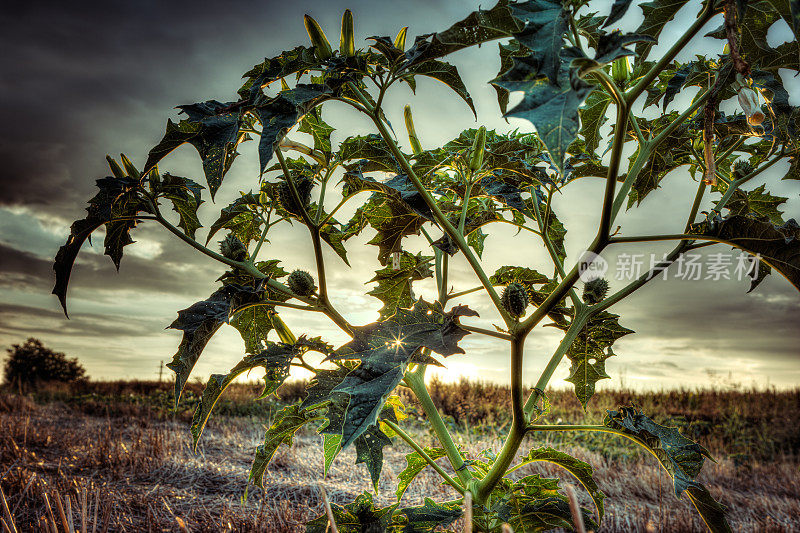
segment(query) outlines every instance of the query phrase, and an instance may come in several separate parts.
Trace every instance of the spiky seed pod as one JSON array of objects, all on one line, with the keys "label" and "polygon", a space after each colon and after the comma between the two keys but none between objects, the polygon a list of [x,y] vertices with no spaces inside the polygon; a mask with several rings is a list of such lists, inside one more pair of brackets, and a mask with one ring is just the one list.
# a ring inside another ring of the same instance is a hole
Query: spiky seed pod
[{"label": "spiky seed pod", "polygon": [[355,55],[354,38],[354,24],[352,12],[348,9],[344,13],[342,19],[340,39],[340,53],[344,56],[351,56]]},{"label": "spiky seed pod", "polygon": [[316,286],[313,277],[308,272],[301,270],[296,270],[291,273],[287,279],[287,285],[294,293],[300,296],[310,296],[315,292]]},{"label": "spiky seed pod", "polygon": [[735,162],[733,169],[735,179],[739,179],[751,173],[754,169],[752,165],[747,161],[739,160]]},{"label": "spiky seed pod", "polygon": [[328,40],[323,31],[315,19],[306,14],[304,17],[304,22],[307,32],[314,47],[317,58],[323,61],[329,59],[332,55],[332,49]]},{"label": "spiky seed pod", "polygon": [[220,242],[220,250],[222,255],[227,258],[236,261],[242,261],[246,259],[248,255],[248,252],[246,247],[234,234],[230,233]]},{"label": "spiky seed pod", "polygon": [[[295,215],[299,215],[301,211],[301,207],[295,201],[288,183],[282,182],[278,188],[278,193],[279,201],[285,210]],[[294,177],[294,183],[303,208],[309,205],[311,198],[311,194],[314,184],[312,180],[303,176],[298,178]]]},{"label": "spiky seed pod", "polygon": [[592,305],[601,302],[606,296],[609,289],[609,282],[604,278],[596,278],[591,280],[590,280],[585,283],[582,298],[585,303]]},{"label": "spiky seed pod", "polygon": [[472,171],[476,171],[480,169],[483,164],[484,154],[485,150],[486,128],[482,125],[478,130],[475,137],[471,150],[470,162],[469,166]]},{"label": "spiky seed pod", "polygon": [[519,317],[523,315],[529,302],[528,296],[524,286],[517,282],[511,282],[503,291],[501,298],[501,302],[506,311],[514,317]]}]

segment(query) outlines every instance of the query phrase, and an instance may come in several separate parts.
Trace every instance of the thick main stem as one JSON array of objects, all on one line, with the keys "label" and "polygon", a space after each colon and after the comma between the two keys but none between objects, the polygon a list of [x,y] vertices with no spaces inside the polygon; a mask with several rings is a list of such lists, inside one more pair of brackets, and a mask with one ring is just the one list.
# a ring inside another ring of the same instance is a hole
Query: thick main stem
[{"label": "thick main stem", "polygon": [[420,403],[437,438],[445,451],[447,457],[462,484],[466,487],[473,478],[472,473],[468,470],[461,454],[457,447],[426,388],[424,381],[425,365],[419,365],[416,370],[406,373],[404,380],[415,395]]}]

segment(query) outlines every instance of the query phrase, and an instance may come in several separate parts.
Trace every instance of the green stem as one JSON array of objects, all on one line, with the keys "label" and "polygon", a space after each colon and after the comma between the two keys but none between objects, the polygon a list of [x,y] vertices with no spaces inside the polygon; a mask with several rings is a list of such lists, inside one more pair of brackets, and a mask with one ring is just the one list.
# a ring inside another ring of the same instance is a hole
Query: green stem
[{"label": "green stem", "polygon": [[[547,217],[542,217],[537,201],[532,202],[534,208],[534,212],[540,229],[540,235],[551,258],[561,278],[564,279],[566,274],[562,260],[558,255],[550,238],[547,225],[548,223]],[[571,287],[568,292],[573,303],[574,307],[578,308],[584,305],[578,296],[573,287]],[[550,203],[552,196],[552,188],[548,195],[547,208],[548,215],[550,210]]]},{"label": "green stem", "polygon": [[270,228],[269,219],[269,215],[265,221],[264,228],[258,241],[254,249],[250,258],[250,261],[253,262],[255,261],[260,250],[264,242],[265,242],[267,233]]},{"label": "green stem", "polygon": [[706,182],[701,179],[699,183],[695,198],[687,218],[687,222],[685,228],[684,233],[688,233],[690,231],[691,227],[694,222],[706,188]]},{"label": "green stem", "polygon": [[464,486],[468,486],[469,482],[473,477],[472,473],[468,470],[463,458],[430,396],[424,382],[425,365],[419,365],[416,369],[405,374],[404,381],[414,393],[421,405],[435,434],[446,454],[459,479]]},{"label": "green stem", "polygon": [[471,332],[493,337],[508,341],[510,341],[514,338],[512,336],[506,333],[501,332],[488,329],[460,324],[461,328]]},{"label": "green stem", "polygon": [[624,100],[617,105],[617,117],[608,172],[600,222],[596,241],[602,246],[606,243],[610,233],[610,229],[613,216],[613,205],[615,202],[615,193],[621,159],[626,136],[628,115],[629,107]]},{"label": "green stem", "polygon": [[569,348],[580,332],[591,317],[594,312],[589,307],[576,311],[576,315],[554,353],[552,355],[524,406],[524,410],[528,415],[532,414],[533,410],[539,399],[543,394],[552,376]]},{"label": "green stem", "polygon": [[391,428],[396,433],[408,444],[450,485],[461,494],[464,494],[464,487],[454,479],[432,459],[418,443],[401,428],[396,424],[388,420],[382,421]]},{"label": "green stem", "polygon": [[491,468],[487,475],[477,483],[477,489],[475,495],[475,502],[483,506],[494,488],[507,471],[513,460],[521,444],[525,434],[525,429],[521,431],[513,424],[500,452],[493,463]]},{"label": "green stem", "polygon": [[480,287],[475,287],[471,289],[466,290],[457,292],[449,295],[449,299],[451,299],[459,297],[483,290],[484,290],[484,286],[478,286]]},{"label": "green stem", "polygon": [[310,233],[313,247],[318,278],[319,290],[319,295],[318,300],[323,309],[324,314],[330,318],[335,324],[352,337],[353,335],[353,327],[349,323],[333,306],[329,299],[326,280],[326,274],[319,228],[311,220],[304,206],[303,206],[284,158],[279,148],[275,153],[278,159],[294,201],[299,207],[301,218],[303,222],[307,227]]}]

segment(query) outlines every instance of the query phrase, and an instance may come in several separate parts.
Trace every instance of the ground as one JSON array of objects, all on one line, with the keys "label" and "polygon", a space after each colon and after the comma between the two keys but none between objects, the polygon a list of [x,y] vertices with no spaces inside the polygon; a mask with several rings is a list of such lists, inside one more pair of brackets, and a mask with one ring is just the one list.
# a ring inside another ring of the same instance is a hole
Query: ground
[{"label": "ground", "polygon": [[[167,389],[155,386],[146,392],[118,385],[107,390],[59,390],[25,396],[7,394],[0,397],[0,483],[19,532],[40,530],[39,518],[47,513],[46,493],[54,519],[60,523],[59,503],[79,529],[84,516],[89,530],[97,522],[99,531],[208,531],[286,532],[303,531],[302,522],[321,514],[320,488],[335,502],[345,503],[371,488],[368,472],[348,449],[338,457],[327,477],[322,476],[321,438],[312,431],[299,434],[291,448],[281,446],[265,477],[265,491],[246,485],[254,448],[260,441],[270,413],[299,393],[300,387],[285,391],[281,401],[271,400],[252,413],[245,389],[235,392],[210,423],[197,454],[192,454],[188,411],[171,412],[160,404]],[[683,430],[710,448],[718,463],[707,461],[700,478],[714,496],[729,507],[733,531],[800,531],[800,472],[798,455],[800,392],[710,391],[684,394],[653,393],[640,398],[643,408],[682,425]],[[703,531],[703,526],[689,502],[675,497],[670,480],[652,458],[609,436],[571,437],[562,432],[547,441],[530,438],[522,450],[553,444],[594,466],[596,480],[606,497],[606,514],[600,532],[658,531]],[[502,397],[502,388],[439,384],[433,395],[458,433],[459,444],[470,454],[499,449],[498,426],[503,408],[491,396]],[[405,466],[405,455],[411,451],[401,440],[388,449],[376,501],[381,504],[393,503],[397,476]],[[407,504],[421,503],[423,497],[445,500],[456,496],[429,468],[416,479],[402,500]],[[568,422],[601,416],[600,406],[585,414],[577,408],[553,409],[550,416]],[[408,400],[411,417],[403,424],[424,444],[434,444]],[[575,482],[553,465],[520,468],[517,474],[542,473]],[[598,396],[598,406],[618,402],[628,391],[611,391]],[[492,407],[464,414],[464,405],[476,405],[475,388]],[[550,394],[555,403],[568,396],[557,391]],[[592,504],[577,491],[588,508]]]}]

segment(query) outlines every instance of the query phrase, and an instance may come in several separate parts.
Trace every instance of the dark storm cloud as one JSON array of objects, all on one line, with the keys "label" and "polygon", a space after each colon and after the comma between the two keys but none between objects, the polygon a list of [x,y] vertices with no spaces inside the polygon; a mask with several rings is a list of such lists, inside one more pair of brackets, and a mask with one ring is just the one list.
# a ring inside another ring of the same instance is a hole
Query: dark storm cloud
[{"label": "dark storm cloud", "polygon": [[18,336],[55,336],[88,337],[94,336],[107,337],[136,337],[141,335],[143,331],[156,331],[165,327],[162,320],[117,315],[85,313],[76,313],[71,320],[64,320],[61,312],[20,305],[0,304],[0,334],[7,333],[13,333]]},{"label": "dark storm cloud", "polygon": [[[149,259],[129,255],[124,258],[118,273],[107,256],[83,251],[73,269],[68,295],[68,299],[79,295],[88,296],[91,291],[110,291],[130,289],[157,294],[196,295],[199,299],[211,289],[211,281],[224,271],[215,263],[197,256],[187,249],[168,247],[157,258]],[[7,290],[50,291],[54,282],[52,259],[37,256],[0,243],[0,255],[3,259],[0,274],[0,286]]]}]

